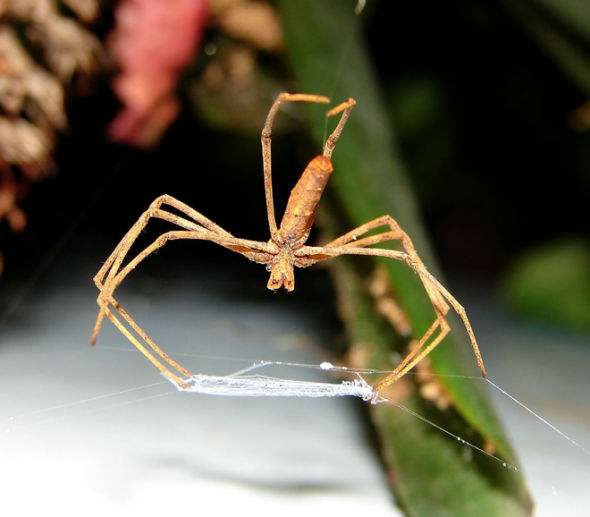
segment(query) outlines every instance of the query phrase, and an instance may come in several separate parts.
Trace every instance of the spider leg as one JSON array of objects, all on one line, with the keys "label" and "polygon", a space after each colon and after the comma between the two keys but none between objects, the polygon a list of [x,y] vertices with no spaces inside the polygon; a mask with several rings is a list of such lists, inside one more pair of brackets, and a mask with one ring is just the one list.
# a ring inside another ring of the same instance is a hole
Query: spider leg
[{"label": "spider leg", "polygon": [[264,180],[267,213],[270,232],[273,238],[277,235],[278,231],[275,214],[273,196],[271,154],[271,143],[272,127],[277,113],[284,102],[296,102],[319,103],[326,104],[330,102],[329,98],[324,96],[309,94],[298,94],[282,93],[278,95],[268,113],[265,124],[262,131],[261,137]]},{"label": "spider leg", "polygon": [[478,366],[484,378],[487,378],[487,372],[484,363],[483,358],[476,341],[475,335],[465,309],[447,289],[435,278],[428,272],[426,270],[426,274],[439,291],[453,308],[453,309],[460,317],[466,330],[473,348]]},{"label": "spider leg", "polygon": [[171,240],[206,240],[220,245],[226,248],[241,254],[254,261],[266,264],[271,255],[270,248],[267,243],[252,241],[230,237],[220,236],[203,229],[204,230],[180,231],[170,231],[161,235],[131,260],[114,275],[107,278],[104,284],[97,284],[101,291],[99,297],[112,294],[129,273],[133,270],[148,256],[162,247]]},{"label": "spider leg", "polygon": [[[111,268],[117,257],[121,255],[121,250],[126,247],[129,249],[137,237],[147,225],[150,219],[158,216],[182,227],[188,229],[197,229],[202,227],[214,232],[224,235],[231,236],[231,234],[223,229],[201,214],[184,203],[166,194],[155,199],[122,239],[105,262],[95,277],[95,279],[103,279],[107,271]],[[163,211],[159,210],[164,205],[171,206],[190,218],[196,225],[167,211],[168,218],[162,217]],[[115,273],[119,266],[114,268]],[[121,260],[125,257],[123,253]]]},{"label": "spider leg", "polygon": [[271,254],[263,251],[269,246],[265,243],[222,236],[205,229],[186,231],[170,231],[161,235],[117,272],[114,276],[109,276],[104,283],[96,278],[96,283],[101,291],[97,300],[100,308],[91,339],[95,340],[98,333],[103,316],[107,316],[113,323],[144,356],[165,375],[178,383],[182,383],[178,376],[165,367],[117,318],[110,309],[111,306],[157,355],[166,363],[179,373],[185,376],[191,375],[188,370],[168,356],[133,319],[117,301],[113,296],[115,290],[130,272],[134,270],[145,258],[172,240],[207,240],[242,254],[253,260],[263,262],[270,258]]},{"label": "spider leg", "polygon": [[[450,331],[450,327],[444,318],[438,317],[425,333],[420,340],[416,348],[410,351],[396,367],[393,372],[382,379],[375,384],[374,389],[379,393],[388,386],[394,383],[409,372],[433,350],[437,347]],[[441,329],[439,333],[426,347],[426,344],[434,334],[437,329]]]},{"label": "spider leg", "polygon": [[[192,373],[173,359],[156,344],[153,340],[135,321],[131,316],[112,295],[109,298],[110,306],[122,317],[130,328],[166,363],[179,373],[186,377],[192,376]],[[137,347],[143,354],[147,356],[143,348],[145,347]],[[154,364],[154,363],[148,356],[148,360]],[[129,340],[134,344],[135,341]],[[160,371],[162,370],[157,366]]]},{"label": "spider leg", "polygon": [[[147,359],[153,365],[165,376],[177,384],[181,386],[185,385],[184,381],[174,373],[164,366],[154,355],[150,353],[111,311],[107,306],[104,310],[105,314],[114,325]],[[180,366],[181,369],[188,372],[189,371]]]},{"label": "spider leg", "polygon": [[[372,249],[368,246],[385,242],[397,240],[401,242],[402,247],[407,256],[404,260],[412,267],[420,277],[434,306],[446,313],[448,309],[441,294],[441,285],[427,270],[415,249],[412,241],[407,234],[391,216],[385,215],[370,221],[348,232],[325,245],[326,248],[349,247]],[[366,233],[383,226],[388,226],[390,230],[363,238]],[[466,326],[470,339],[475,345],[476,356],[480,357],[475,338],[470,330],[471,326]],[[450,293],[443,288],[444,292],[450,296]]]},{"label": "spider leg", "polygon": [[[206,230],[216,235],[230,239],[234,238],[231,234],[186,204],[168,195],[162,195],[152,202],[147,210],[141,215],[137,221],[124,236],[94,277],[95,284],[102,290],[102,283],[108,283],[116,274],[130,248],[147,225],[151,218],[157,218],[165,220],[182,228],[196,231],[201,229]],[[90,341],[94,343],[99,332],[105,315],[101,308]],[[167,205],[173,207],[191,220],[179,216],[161,209],[162,205]],[[253,248],[257,251],[267,251],[260,248],[267,245],[253,241],[243,241],[248,243],[248,247]],[[242,253],[249,258],[256,259],[246,253]],[[233,251],[241,252],[237,249]]]},{"label": "spider leg", "polygon": [[324,156],[331,158],[333,152],[337,142],[348,119],[353,108],[356,104],[356,101],[352,98],[350,98],[328,111],[326,115],[329,117],[342,113],[341,117],[336,127],[327,139],[324,146],[323,153]]},{"label": "spider leg", "polygon": [[[474,334],[464,309],[452,295],[429,273],[417,254],[409,238],[397,224],[394,220],[387,216],[381,219],[381,224],[377,224],[377,220],[368,223],[332,242],[328,246],[316,247],[305,246],[296,251],[296,257],[313,263],[319,261],[342,255],[362,255],[391,258],[397,260],[403,261],[417,273],[437,314],[437,318],[421,339],[416,350],[410,351],[393,373],[377,383],[376,387],[381,389],[394,382],[404,375],[426,356],[439,344],[449,331],[449,327],[445,317],[449,309],[448,302],[462,319],[471,342],[478,366],[483,376],[487,377],[485,366]],[[384,224],[384,220],[392,230],[381,235],[383,240],[391,240],[394,234],[401,232],[399,237],[407,251],[399,251],[358,246],[363,244],[379,242],[379,235],[357,241],[352,245],[353,236]],[[440,327],[440,333],[421,351],[436,329]]]},{"label": "spider leg", "polygon": [[[98,288],[102,290],[102,283],[108,283],[115,276],[129,250],[135,241],[147,225],[151,218],[157,218],[165,220],[183,228],[191,230],[199,230],[202,226],[160,209],[164,196],[161,196],[151,204],[149,208],[141,215],[137,221],[124,236],[99,270],[93,279]],[[101,310],[98,316],[91,339],[91,344],[94,343],[101,327],[103,318],[106,314]]]},{"label": "spider leg", "polygon": [[[409,238],[394,219],[390,216],[386,215],[377,218],[361,225],[346,233],[325,245],[327,247],[334,247],[348,245],[350,244],[359,247],[365,246],[391,240],[401,240],[404,244],[408,243],[412,250],[414,247]],[[390,231],[360,240],[358,239],[370,231],[383,226],[389,226]]]}]

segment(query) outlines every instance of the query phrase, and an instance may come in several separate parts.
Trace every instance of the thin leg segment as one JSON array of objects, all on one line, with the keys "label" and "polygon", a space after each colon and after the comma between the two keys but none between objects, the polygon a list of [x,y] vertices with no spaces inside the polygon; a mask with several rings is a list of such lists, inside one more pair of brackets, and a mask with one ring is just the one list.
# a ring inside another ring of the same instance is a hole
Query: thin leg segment
[{"label": "thin leg segment", "polygon": [[309,94],[299,94],[281,93],[276,99],[268,113],[261,137],[264,179],[264,183],[267,213],[271,237],[276,237],[278,230],[275,214],[273,196],[272,178],[271,149],[271,140],[273,123],[277,113],[284,102],[301,102],[327,104],[331,100],[324,96]]},{"label": "thin leg segment", "polygon": [[[422,337],[415,349],[411,350],[401,362],[396,367],[393,372],[385,377],[375,384],[374,389],[378,393],[390,385],[394,383],[409,372],[433,350],[438,346],[450,331],[450,327],[444,318],[438,317],[435,321]],[[438,328],[440,330],[438,334],[427,346],[425,346]]]},{"label": "thin leg segment", "polygon": [[[269,247],[266,243],[237,239],[228,232],[186,204],[168,195],[164,195],[157,198],[130,229],[121,240],[95,276],[94,280],[97,286],[103,283],[108,284],[118,272],[125,257],[136,240],[145,228],[151,218],[158,218],[190,231],[202,231],[209,237],[205,240],[219,241],[218,243],[242,254],[253,260],[258,261],[262,260]],[[100,309],[91,339],[91,343],[94,343],[100,330],[105,313]],[[161,209],[164,204],[173,207],[188,218],[184,218]],[[233,248],[229,241],[236,245]]]},{"label": "thin leg segment", "polygon": [[[221,236],[205,229],[184,231],[171,231],[163,234],[138,254],[116,273],[111,274],[111,270],[103,284],[104,273],[101,278],[95,277],[95,282],[100,291],[97,301],[100,307],[91,340],[95,340],[100,330],[102,318],[106,315],[131,343],[155,366],[165,375],[178,383],[183,384],[178,374],[185,376],[191,376],[189,371],[166,354],[134,320],[117,301],[113,296],[115,290],[130,272],[134,270],[144,259],[170,241],[183,239],[202,240],[207,240],[218,244],[248,256],[250,255],[259,256],[265,254],[261,250],[269,245],[263,243]],[[160,359],[156,358],[129,330],[111,311],[111,307],[124,319],[127,324]],[[163,361],[178,373],[175,373],[162,364]],[[118,255],[113,262],[121,264]],[[124,253],[121,249],[119,253]],[[267,258],[271,257],[267,253]],[[168,220],[166,215],[164,219]]]},{"label": "thin leg segment", "polygon": [[[158,356],[172,368],[185,377],[191,377],[191,372],[173,359],[157,345],[154,341],[135,321],[131,316],[119,303],[112,295],[109,300],[110,304],[125,321],[128,325]],[[142,353],[144,352],[140,349]]]},{"label": "thin leg segment", "polygon": [[[391,240],[401,240],[404,245],[404,248],[414,250],[414,246],[409,237],[401,228],[397,222],[391,216],[385,215],[370,221],[346,233],[325,245],[327,247],[334,247],[350,245],[356,247],[361,247]],[[369,232],[383,226],[389,226],[390,231],[375,235],[362,240],[358,239]]]},{"label": "thin leg segment", "polygon": [[[265,264],[272,254],[261,250],[267,247],[267,243],[234,238],[220,237],[206,230],[194,230],[192,231],[170,231],[161,235],[151,244],[139,253],[115,274],[111,275],[111,272],[102,286],[98,282],[97,285],[104,292],[108,290],[111,294],[131,271],[132,271],[148,256],[162,247],[168,242],[172,240],[203,240],[212,242],[249,257],[255,257]],[[253,248],[252,245],[255,245],[262,249]]]},{"label": "thin leg segment", "polygon": [[323,152],[324,156],[331,158],[333,151],[353,108],[356,104],[356,101],[352,97],[327,112],[328,117],[342,113],[341,117],[336,127],[325,142]]},{"label": "thin leg segment", "polygon": [[453,308],[456,313],[458,314],[462,321],[469,337],[476,359],[479,368],[484,378],[487,378],[487,372],[482,355],[479,349],[475,335],[465,309],[447,289],[436,280],[428,271],[427,274],[433,283]]},{"label": "thin leg segment", "polygon": [[[176,383],[182,386],[185,383],[178,376],[167,368],[151,353],[139,341],[111,311],[108,307],[104,309],[106,315],[115,326],[144,356],[151,363],[166,377]],[[183,370],[188,371],[183,368]]]},{"label": "thin leg segment", "polygon": [[[119,268],[122,261],[125,255],[139,235],[146,227],[150,219],[154,217],[166,220],[183,228],[190,230],[197,230],[203,228],[207,229],[212,232],[232,237],[229,233],[195,210],[183,203],[168,195],[162,195],[152,202],[150,206],[140,217],[121,240],[95,276],[95,280],[102,281],[109,270],[111,275],[114,275]],[[164,204],[171,206],[190,218],[193,222],[161,209]]]},{"label": "thin leg segment", "polygon": [[[158,198],[142,215],[138,220],[125,235],[102,266],[94,277],[94,281],[97,286],[101,286],[103,282],[108,284],[120,268],[121,264],[132,245],[147,225],[150,219],[155,217],[166,220],[183,228],[192,229],[196,231],[202,227],[183,218],[156,208],[159,204],[155,203],[161,198]],[[106,314],[101,308],[98,315],[90,341],[93,345],[101,328],[103,319]]]},{"label": "thin leg segment", "polygon": [[[326,245],[321,247],[313,247],[305,246],[296,252],[296,257],[301,257],[306,266],[319,261],[342,255],[363,255],[384,257],[403,261],[417,273],[437,314],[437,320],[426,332],[419,342],[417,349],[410,352],[392,373],[377,384],[375,389],[381,389],[397,380],[409,371],[438,345],[450,330],[445,318],[450,304],[463,321],[475,355],[478,366],[483,376],[487,376],[486,368],[473,331],[464,309],[458,302],[428,271],[418,255],[409,237],[401,228],[395,220],[389,216],[383,216],[358,227]],[[381,242],[400,239],[404,252],[364,247]],[[358,239],[371,230],[385,225],[389,226],[390,231],[370,237]],[[429,339],[437,328],[440,328],[440,333],[426,346]]]}]

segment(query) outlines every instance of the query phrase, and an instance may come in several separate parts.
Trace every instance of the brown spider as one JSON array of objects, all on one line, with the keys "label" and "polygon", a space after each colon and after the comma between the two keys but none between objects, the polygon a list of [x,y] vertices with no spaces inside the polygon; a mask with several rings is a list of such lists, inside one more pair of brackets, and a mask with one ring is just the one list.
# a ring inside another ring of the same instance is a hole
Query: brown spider
[{"label": "brown spider", "polygon": [[[323,246],[306,246],[322,193],[333,170],[331,157],[337,142],[355,104],[351,98],[327,112],[327,117],[342,113],[338,124],[325,143],[323,153],[310,161],[291,193],[281,224],[277,227],[274,208],[271,172],[271,131],[274,119],[282,103],[289,102],[330,103],[329,98],[320,95],[282,93],[277,97],[268,114],[261,136],[266,204],[271,239],[267,242],[255,241],[237,238],[192,208],[168,195],[162,195],[155,200],[125,235],[95,276],[94,281],[100,291],[97,300],[99,311],[90,342],[95,344],[104,316],[108,317],[113,323],[147,359],[167,377],[182,387],[186,384],[182,379],[193,375],[188,370],[168,356],[143,330],[122,307],[113,296],[115,290],[129,273],[139,265],[146,257],[172,240],[189,239],[210,241],[243,255],[252,261],[266,265],[271,274],[267,286],[271,291],[282,287],[291,292],[294,288],[294,267],[305,267],[342,255],[360,255],[386,257],[404,262],[419,276],[437,316],[417,344],[397,366],[393,372],[376,383],[373,390],[377,393],[403,376],[434,349],[448,333],[450,328],[445,318],[451,305],[462,320],[468,333],[481,375],[486,376],[485,366],[465,310],[451,294],[430,274],[419,257],[410,238],[390,215],[385,215],[366,223]],[[163,219],[181,228],[161,234],[156,240],[123,266],[126,255],[151,218]],[[369,246],[392,240],[399,240],[404,251],[376,248]],[[369,236],[365,234],[380,227],[387,227],[387,231]],[[178,210],[182,217],[162,208],[166,205]],[[128,324],[129,328],[120,321],[111,308]]]}]

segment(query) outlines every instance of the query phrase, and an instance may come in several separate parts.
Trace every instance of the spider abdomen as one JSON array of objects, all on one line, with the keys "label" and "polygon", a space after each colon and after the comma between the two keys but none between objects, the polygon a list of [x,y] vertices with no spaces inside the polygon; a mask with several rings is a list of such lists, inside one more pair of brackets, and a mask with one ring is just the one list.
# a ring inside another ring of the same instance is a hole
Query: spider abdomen
[{"label": "spider abdomen", "polygon": [[314,222],[319,202],[325,187],[333,170],[333,166],[331,160],[325,156],[321,155],[316,157],[309,163],[295,186],[292,190],[279,229],[281,236],[288,241],[298,241],[304,239],[309,232]]}]

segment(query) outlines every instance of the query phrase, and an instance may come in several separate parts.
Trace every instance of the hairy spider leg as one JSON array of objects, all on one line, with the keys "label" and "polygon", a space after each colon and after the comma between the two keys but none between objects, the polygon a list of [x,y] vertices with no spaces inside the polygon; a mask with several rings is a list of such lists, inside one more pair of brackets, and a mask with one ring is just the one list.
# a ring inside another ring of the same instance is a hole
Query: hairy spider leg
[{"label": "hairy spider leg", "polygon": [[[110,296],[108,300],[109,305],[124,319],[127,324],[143,341],[154,352],[166,363],[177,372],[185,377],[189,377],[193,374],[189,370],[172,358],[154,342],[154,340],[150,337],[113,296]],[[140,347],[136,346],[135,341],[128,338],[131,343],[151,362],[163,373],[165,368],[163,365],[161,369],[152,359],[153,355],[142,346]],[[175,373],[169,371],[170,375],[176,377]],[[123,334],[127,337],[126,333]],[[156,359],[158,363],[160,362]]]},{"label": "hairy spider leg", "polygon": [[[189,206],[176,199],[171,196],[165,194],[155,199],[121,240],[97,274],[95,278],[98,277],[103,278],[105,273],[111,268],[110,272],[110,276],[113,276],[117,271],[125,255],[121,253],[121,249],[128,244],[132,245],[137,235],[141,233],[155,213],[164,214],[164,212],[170,216],[169,221],[182,227],[188,229],[193,229],[204,228],[216,233],[223,235],[231,236],[231,234]],[[167,205],[178,210],[184,215],[193,220],[196,224],[192,224],[188,221],[174,214],[160,210],[163,205]],[[117,265],[111,269],[113,262],[117,263],[116,259],[120,259]]]},{"label": "hairy spider leg", "polygon": [[[144,355],[150,363],[158,369],[165,377],[182,386],[186,385],[181,378],[167,368],[142,345],[136,338],[117,318],[110,310],[107,306],[104,309],[105,314],[120,332],[135,346],[138,351]],[[183,367],[179,365],[176,369],[183,373],[186,372],[190,376],[190,372]],[[159,355],[165,360],[169,357],[158,348],[160,351]]]},{"label": "hairy spider leg", "polygon": [[[397,222],[389,214],[368,222],[354,229],[326,245],[330,247],[342,245],[347,246],[363,247],[391,240],[399,240],[412,261],[416,263],[418,273],[428,292],[434,306],[443,317],[448,312],[448,307],[442,297],[450,304],[461,319],[467,332],[473,350],[476,357],[476,362],[483,376],[487,378],[487,371],[474,333],[465,310],[453,296],[428,271],[420,259],[410,238],[401,228]],[[385,225],[389,226],[391,231],[358,240],[358,237],[371,230]],[[430,296],[431,292],[435,297]]]},{"label": "hairy spider leg", "polygon": [[[155,199],[124,236],[94,277],[95,284],[106,282],[116,274],[126,254],[134,242],[147,225],[150,219],[156,215],[186,229],[198,229],[202,227],[218,234],[232,236],[228,232],[189,206],[168,195],[162,195]],[[101,310],[98,315],[90,341],[93,345],[100,330],[105,313]],[[197,223],[195,224],[174,214],[160,210],[163,204],[173,207]]]},{"label": "hairy spider leg", "polygon": [[[101,293],[101,303],[106,315],[138,350],[163,373],[177,382],[182,382],[176,375],[168,370],[143,347],[134,336],[130,337],[130,333],[121,329],[122,323],[113,321],[114,315],[108,317],[108,310],[107,303],[111,305],[127,323],[160,358],[179,373],[185,376],[190,376],[191,372],[168,356],[133,319],[112,295],[114,290],[135,267],[150,254],[163,246],[168,240],[187,239],[197,239],[210,240],[211,236],[206,234],[207,231],[189,232],[175,231],[162,235],[140,253],[122,269],[111,281],[111,285],[107,286],[99,285],[107,293]],[[214,242],[227,246],[238,245],[243,248],[245,244],[238,239],[226,240],[214,237]]]},{"label": "hairy spider leg", "polygon": [[[430,278],[425,278],[423,273],[428,272],[415,251],[413,244],[408,236],[391,216],[382,216],[366,223],[350,231],[326,245],[328,247],[343,246],[366,247],[388,241],[399,240],[411,261],[416,264],[416,270],[423,284],[436,313],[437,317],[417,343],[396,367],[392,373],[374,386],[377,390],[382,389],[394,382],[410,370],[424,357],[441,342],[451,329],[445,319],[449,308],[440,295],[435,285],[431,283]],[[390,231],[359,239],[357,238],[372,230],[386,225],[390,227]],[[426,347],[425,352],[420,352],[426,345],[431,337],[439,327],[440,331],[431,344]],[[476,357],[478,357],[479,350],[475,347]],[[414,359],[418,355],[418,360]]]},{"label": "hairy spider leg", "polygon": [[[211,235],[215,235],[228,239],[236,239],[231,234],[214,223],[198,212],[170,196],[164,195],[156,199],[126,234],[95,276],[93,281],[103,291],[102,282],[108,287],[119,270],[126,255],[135,241],[144,229],[151,218],[161,219],[186,229],[194,231],[205,230],[209,231]],[[233,250],[241,253],[254,260],[257,251],[266,251],[267,246],[264,242],[264,250],[260,249],[262,244],[255,241],[239,240],[245,247],[236,242]],[[178,209],[183,209],[189,216],[199,223],[197,224],[172,213],[157,208],[164,202]],[[91,338],[93,344],[100,330],[103,315],[100,311]]]},{"label": "hairy spider leg", "polygon": [[[104,284],[97,282],[97,286],[102,290],[99,296],[99,304],[102,310],[108,316],[108,304],[112,305],[115,310],[125,319],[131,328],[146,342],[149,347],[174,369],[185,375],[190,375],[189,371],[167,355],[131,317],[123,308],[112,295],[114,291],[130,272],[134,270],[145,258],[171,240],[207,240],[242,254],[253,260],[263,262],[270,260],[271,253],[266,253],[260,250],[268,248],[267,243],[234,238],[221,237],[205,229],[189,231],[169,231],[158,237],[154,242],[139,253],[120,270],[117,275]],[[123,333],[138,350],[142,353],[162,372],[161,364],[151,356],[146,355],[146,349],[142,346],[137,346],[138,340],[129,338],[129,331]],[[121,330],[121,323],[115,325]],[[168,371],[171,376],[175,375]]]},{"label": "hairy spider leg", "polygon": [[[114,291],[124,278],[140,261],[136,261],[131,268],[125,268],[117,275],[104,284],[99,280],[95,278],[95,282],[100,291],[97,302],[106,316],[109,303],[136,333],[142,338],[145,343],[169,365],[180,373],[186,376],[191,376],[189,371],[166,354],[134,320],[113,296]],[[163,373],[165,373],[162,365],[149,354],[147,352],[143,346],[137,346],[137,340],[130,338],[127,332],[122,332],[138,350]],[[157,217],[160,215],[156,212],[153,217]],[[121,330],[119,323],[115,325]],[[113,320],[114,315],[108,319]],[[170,371],[170,375],[175,376]],[[161,218],[166,219],[166,217]]]},{"label": "hairy spider leg", "polygon": [[[411,242],[405,233],[390,216],[385,216],[369,222],[333,241],[326,246],[314,247],[305,246],[296,252],[297,257],[316,257],[314,262],[342,255],[357,255],[380,256],[403,261],[417,273],[421,280],[437,315],[436,319],[419,341],[418,346],[407,355],[392,373],[377,383],[374,388],[379,391],[401,378],[436,347],[448,333],[450,328],[445,318],[449,308],[445,300],[449,302],[461,317],[471,341],[478,365],[483,376],[487,375],[483,360],[472,329],[464,310],[457,301],[428,271],[417,255]],[[404,246],[405,252],[375,248],[368,248],[363,246],[400,238]],[[390,226],[391,231],[355,241],[356,237],[372,229],[386,225]],[[437,329],[441,329],[439,333],[428,346],[428,341]]]},{"label": "hairy spider leg", "polygon": [[310,94],[290,93],[282,93],[277,96],[269,111],[262,131],[261,138],[263,165],[264,183],[267,214],[271,238],[276,238],[278,231],[274,207],[272,179],[271,147],[272,129],[275,117],[282,104],[286,102],[298,102],[327,104],[331,101],[328,97]]},{"label": "hairy spider leg", "polygon": [[109,297],[130,272],[134,269],[148,256],[162,247],[168,242],[172,240],[202,240],[212,242],[243,255],[253,261],[266,264],[274,253],[274,249],[265,242],[254,241],[232,237],[219,236],[207,230],[201,229],[202,230],[182,231],[169,231],[161,235],[131,260],[113,277],[106,282],[103,287],[103,291],[108,290]]},{"label": "hairy spider leg", "polygon": [[[195,239],[211,241],[245,256],[251,260],[265,264],[269,262],[273,251],[272,246],[267,243],[236,238],[198,212],[169,196],[162,196],[153,203],[121,241],[94,279],[100,293],[97,300],[100,308],[90,342],[95,342],[103,318],[107,313],[109,303],[159,356],[174,369],[183,374],[190,373],[165,353],[140,327],[112,296],[116,288],[131,271],[145,258],[170,240],[183,239]],[[160,236],[119,271],[125,256],[145,226],[150,218],[160,218],[190,231],[171,231]],[[175,207],[189,213],[190,217],[201,223],[207,224],[208,229],[185,219],[155,207],[171,200]],[[123,334],[156,366],[153,356],[147,357],[145,347],[137,347],[137,339],[129,339],[128,333]],[[120,329],[121,322],[115,326]],[[112,312],[109,319],[113,320]]]},{"label": "hairy spider leg", "polygon": [[465,309],[451,293],[431,274],[426,270],[426,275],[437,288],[459,316],[463,323],[471,342],[476,358],[478,366],[484,378],[487,378],[487,372],[484,363],[483,358],[476,341],[475,335]]},{"label": "hairy spider leg", "polygon": [[[379,390],[396,381],[409,371],[434,348],[436,347],[449,331],[449,327],[444,317],[449,309],[448,305],[444,302],[433,287],[429,279],[425,279],[414,265],[409,256],[406,252],[368,248],[357,246],[344,246],[338,247],[319,247],[313,249],[318,250],[313,254],[323,260],[346,254],[384,256],[405,262],[419,274],[437,316],[434,322],[419,340],[416,347],[412,349],[396,367],[393,372],[375,385],[375,389]],[[393,239],[392,232],[382,234],[357,241],[359,243],[374,243],[376,237],[384,237],[380,241]],[[437,336],[416,359],[417,354],[424,348],[437,328],[441,328],[441,334]],[[321,254],[316,252],[322,250]]]}]

